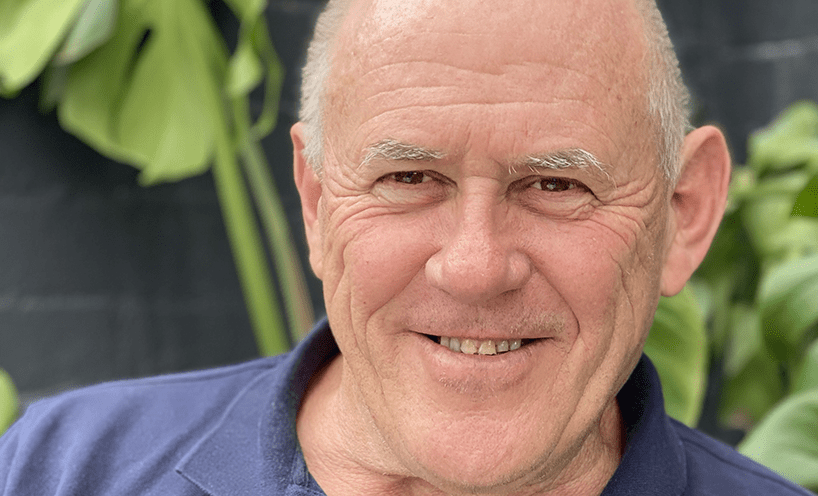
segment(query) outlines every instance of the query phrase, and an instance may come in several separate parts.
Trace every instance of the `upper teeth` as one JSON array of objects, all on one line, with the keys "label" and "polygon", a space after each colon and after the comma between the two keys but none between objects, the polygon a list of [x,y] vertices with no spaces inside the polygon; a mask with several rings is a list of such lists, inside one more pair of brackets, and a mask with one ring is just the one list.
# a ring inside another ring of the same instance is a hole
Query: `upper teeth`
[{"label": "upper teeth", "polygon": [[515,350],[520,348],[522,343],[520,339],[504,340],[500,341],[490,340],[481,340],[463,339],[452,337],[442,336],[440,339],[440,345],[447,347],[453,351],[468,354],[493,355]]}]

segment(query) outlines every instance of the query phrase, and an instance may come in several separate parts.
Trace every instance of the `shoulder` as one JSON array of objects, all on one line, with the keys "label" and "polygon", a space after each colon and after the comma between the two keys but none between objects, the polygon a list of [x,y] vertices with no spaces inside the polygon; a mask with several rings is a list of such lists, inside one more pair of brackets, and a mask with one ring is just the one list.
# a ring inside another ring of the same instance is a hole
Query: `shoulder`
[{"label": "shoulder", "polygon": [[173,472],[174,465],[195,442],[218,422],[243,391],[262,378],[275,375],[282,357],[260,359],[237,365],[203,371],[108,383],[76,390],[33,404],[0,440],[0,493],[5,487],[9,494],[52,494],[51,489],[71,487],[65,494],[82,494],[82,484],[89,479],[98,479],[95,483],[133,477],[136,484]]},{"label": "shoulder", "polygon": [[277,357],[259,359],[236,365],[199,371],[159,376],[141,379],[118,381],[82,388],[34,403],[20,420],[17,429],[28,430],[49,423],[70,424],[84,432],[107,425],[117,428],[146,421],[160,429],[178,428],[180,424],[200,421],[227,406],[233,397],[240,393],[243,386],[253,381],[255,377],[273,370],[278,361]]},{"label": "shoulder", "polygon": [[672,424],[682,444],[686,459],[687,469],[687,489],[685,496],[713,495],[758,496],[776,496],[781,495],[808,496],[812,494],[763,466],[742,455],[730,447],[682,424],[671,419]]}]

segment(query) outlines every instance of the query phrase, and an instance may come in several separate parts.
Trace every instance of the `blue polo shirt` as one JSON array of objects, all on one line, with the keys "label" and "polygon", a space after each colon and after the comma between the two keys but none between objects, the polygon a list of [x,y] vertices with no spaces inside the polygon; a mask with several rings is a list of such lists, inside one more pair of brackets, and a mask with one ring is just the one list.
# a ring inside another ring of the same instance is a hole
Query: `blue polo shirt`
[{"label": "blue polo shirt", "polygon": [[[338,351],[326,322],[322,322],[294,351],[283,355],[212,370],[96,385],[37,403],[0,439],[0,496],[180,495],[187,496],[324,495],[307,470],[296,436],[296,413],[309,379]],[[810,494],[727,447],[669,418],[665,413],[658,375],[649,360],[644,356],[618,396],[627,429],[627,447],[619,467],[602,494],[606,496],[675,495],[806,495]]]}]

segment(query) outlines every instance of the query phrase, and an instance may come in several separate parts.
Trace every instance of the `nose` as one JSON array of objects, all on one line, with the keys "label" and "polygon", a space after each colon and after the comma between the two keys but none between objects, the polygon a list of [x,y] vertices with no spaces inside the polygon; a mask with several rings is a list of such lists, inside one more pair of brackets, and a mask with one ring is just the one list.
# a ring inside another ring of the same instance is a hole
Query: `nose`
[{"label": "nose", "polygon": [[442,248],[426,261],[425,272],[428,281],[460,302],[468,304],[486,303],[495,297],[522,287],[531,275],[531,261],[519,245],[519,233],[515,233],[513,223],[509,222],[508,206],[490,197],[462,198],[451,234],[445,234]]}]

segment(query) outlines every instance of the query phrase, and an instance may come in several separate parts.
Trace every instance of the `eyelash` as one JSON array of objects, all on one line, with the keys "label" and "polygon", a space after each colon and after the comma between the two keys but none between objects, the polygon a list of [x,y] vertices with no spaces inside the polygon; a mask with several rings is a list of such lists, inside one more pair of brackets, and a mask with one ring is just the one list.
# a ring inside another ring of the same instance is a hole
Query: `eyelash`
[{"label": "eyelash", "polygon": [[410,185],[419,184],[428,180],[431,179],[430,175],[422,171],[402,171],[391,174],[386,177],[392,179],[396,182]]},{"label": "eyelash", "polygon": [[[562,192],[580,188],[585,188],[583,184],[570,179],[559,177],[542,177],[531,183],[531,185],[540,190],[554,192]],[[535,187],[539,184],[539,188]],[[547,185],[543,183],[549,183]]]}]

